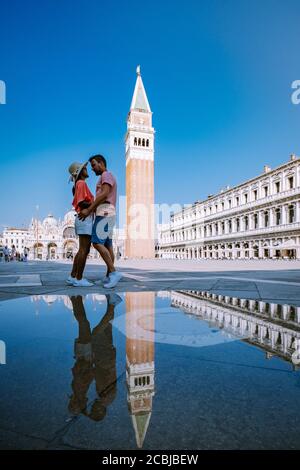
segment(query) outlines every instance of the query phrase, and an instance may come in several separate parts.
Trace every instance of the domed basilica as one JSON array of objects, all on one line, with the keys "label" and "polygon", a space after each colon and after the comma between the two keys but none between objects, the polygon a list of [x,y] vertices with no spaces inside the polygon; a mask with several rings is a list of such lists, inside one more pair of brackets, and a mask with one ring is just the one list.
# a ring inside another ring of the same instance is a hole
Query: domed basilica
[{"label": "domed basilica", "polygon": [[[65,214],[63,220],[57,219],[50,213],[43,221],[32,218],[25,241],[25,245],[29,252],[29,259],[33,259],[37,258],[45,260],[64,259],[72,259],[78,250],[78,238],[75,233],[75,217],[76,213],[73,209]],[[120,231],[116,229],[115,246],[114,245],[116,256],[122,256],[124,243]],[[98,258],[97,252],[91,247],[89,258]]]}]

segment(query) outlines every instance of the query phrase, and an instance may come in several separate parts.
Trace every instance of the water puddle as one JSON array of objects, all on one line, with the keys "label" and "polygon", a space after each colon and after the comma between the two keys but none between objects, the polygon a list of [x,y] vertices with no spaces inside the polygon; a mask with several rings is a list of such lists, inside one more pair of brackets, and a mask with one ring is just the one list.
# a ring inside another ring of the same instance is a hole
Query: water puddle
[{"label": "water puddle", "polygon": [[85,296],[43,295],[5,301],[0,304],[0,387],[1,393],[0,416],[0,448],[17,448],[154,449],[257,449],[300,448],[300,377],[298,373],[300,337],[300,307],[225,296],[194,290],[189,291],[135,292],[103,295],[91,294]]}]

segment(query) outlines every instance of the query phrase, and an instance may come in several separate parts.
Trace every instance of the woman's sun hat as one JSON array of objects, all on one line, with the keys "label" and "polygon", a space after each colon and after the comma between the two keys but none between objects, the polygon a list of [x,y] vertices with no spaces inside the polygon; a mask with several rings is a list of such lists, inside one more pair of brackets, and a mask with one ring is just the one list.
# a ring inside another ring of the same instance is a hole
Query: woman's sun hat
[{"label": "woman's sun hat", "polygon": [[73,162],[69,167],[68,172],[69,170],[70,176],[71,174],[69,181],[73,181],[75,183],[77,180],[82,170],[87,164],[89,162],[81,163],[77,162]]}]

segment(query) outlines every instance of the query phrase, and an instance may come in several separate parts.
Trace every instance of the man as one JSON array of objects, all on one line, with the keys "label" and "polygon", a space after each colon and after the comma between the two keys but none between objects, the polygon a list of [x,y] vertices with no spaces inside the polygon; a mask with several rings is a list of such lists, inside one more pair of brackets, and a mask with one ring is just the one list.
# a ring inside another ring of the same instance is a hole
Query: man
[{"label": "man", "polygon": [[3,250],[5,261],[5,262],[9,262],[9,251],[8,246],[5,246],[4,250]]},{"label": "man", "polygon": [[107,267],[106,275],[103,280],[103,286],[106,288],[114,288],[122,277],[121,273],[116,271],[114,264],[114,255],[112,241],[113,230],[115,223],[117,191],[117,185],[115,177],[107,169],[106,159],[101,155],[93,155],[89,160],[92,169],[96,175],[100,176],[96,186],[96,194],[94,202],[86,209],[81,210],[78,217],[83,220],[95,211],[96,215],[92,231],[92,237],[91,241],[94,247],[103,259]]}]

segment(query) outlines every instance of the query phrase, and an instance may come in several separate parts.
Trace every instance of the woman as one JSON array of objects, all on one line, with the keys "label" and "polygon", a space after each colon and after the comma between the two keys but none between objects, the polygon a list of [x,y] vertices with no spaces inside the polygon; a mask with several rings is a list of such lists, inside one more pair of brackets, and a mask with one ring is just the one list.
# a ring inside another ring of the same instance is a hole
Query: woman
[{"label": "woman", "polygon": [[[91,244],[91,239],[93,220],[93,215],[91,215],[84,220],[80,220],[76,215],[75,224],[75,232],[79,237],[79,249],[74,259],[72,271],[67,280],[67,284],[77,287],[89,287],[93,285],[92,283],[82,277],[86,262],[87,257],[89,253]],[[94,199],[92,194],[85,181],[88,177],[87,166],[87,162],[83,164],[75,162],[69,168],[70,178],[74,183],[72,190],[73,196],[73,200],[72,204],[76,212],[78,213],[83,209],[88,208]]]}]

